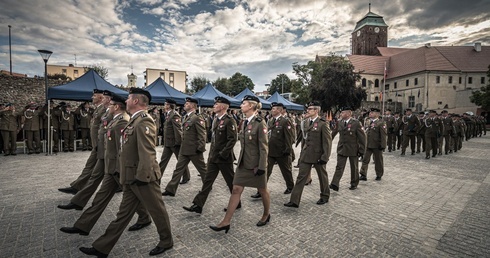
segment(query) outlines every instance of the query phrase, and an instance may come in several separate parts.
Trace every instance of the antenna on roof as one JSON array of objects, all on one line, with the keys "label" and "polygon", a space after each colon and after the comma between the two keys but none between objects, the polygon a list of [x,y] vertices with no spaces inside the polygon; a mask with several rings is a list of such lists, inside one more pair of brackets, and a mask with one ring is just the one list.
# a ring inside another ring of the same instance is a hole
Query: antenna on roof
[{"label": "antenna on roof", "polygon": [[131,72],[133,75],[133,65],[131,63]]},{"label": "antenna on roof", "polygon": [[75,66],[77,66],[76,54],[74,54],[75,60]]},{"label": "antenna on roof", "polygon": [[369,2],[369,12],[371,12],[371,2]]}]

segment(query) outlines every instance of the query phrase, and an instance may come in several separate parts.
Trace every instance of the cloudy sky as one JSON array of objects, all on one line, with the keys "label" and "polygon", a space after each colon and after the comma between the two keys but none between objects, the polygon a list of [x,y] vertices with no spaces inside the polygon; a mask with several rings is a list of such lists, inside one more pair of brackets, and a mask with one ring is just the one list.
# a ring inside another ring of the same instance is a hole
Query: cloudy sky
[{"label": "cloudy sky", "polygon": [[[369,0],[344,1],[340,0],[230,0],[212,0],[208,1],[186,0],[102,0],[93,1],[73,0],[1,0],[0,21],[0,70],[9,70],[9,35],[8,24],[12,26],[12,49],[13,71],[31,76],[44,74],[44,64],[36,49],[46,49],[54,51],[48,64],[66,65],[75,63],[79,66],[101,65],[109,69],[108,82],[127,85],[127,74],[131,73],[131,65],[138,78],[137,86],[144,86],[143,71],[147,68],[164,68],[187,71],[189,77],[204,76],[212,80],[221,77],[229,77],[237,71],[249,76],[255,84],[255,90],[265,90],[265,85],[282,72],[292,77],[292,67],[293,62],[306,63],[317,55],[350,54],[350,38],[356,22],[367,14]],[[371,0],[371,11],[383,16],[389,27],[389,47],[420,47],[429,42],[433,45],[472,45],[475,41],[490,46],[490,0]]]}]

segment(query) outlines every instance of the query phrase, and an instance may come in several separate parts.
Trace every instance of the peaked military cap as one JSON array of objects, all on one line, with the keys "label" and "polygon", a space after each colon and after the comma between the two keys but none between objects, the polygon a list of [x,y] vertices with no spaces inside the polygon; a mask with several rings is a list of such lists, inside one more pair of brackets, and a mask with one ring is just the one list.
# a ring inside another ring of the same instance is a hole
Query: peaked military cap
[{"label": "peaked military cap", "polygon": [[218,96],[214,98],[216,104],[217,103],[222,103],[230,105],[231,104],[229,100],[226,98],[222,96]]},{"label": "peaked military cap", "polygon": [[410,111],[411,113],[412,109],[408,108],[404,111]]},{"label": "peaked military cap", "polygon": [[320,106],[320,102],[316,101],[312,101],[308,103],[307,106],[308,107],[314,106],[318,106],[319,107]]},{"label": "peaked military cap", "polygon": [[129,94],[138,94],[145,95],[148,99],[150,103],[151,101],[151,94],[146,90],[140,88],[132,87],[129,90]]},{"label": "peaked military cap", "polygon": [[125,105],[126,98],[125,100],[125,98],[121,96],[116,94],[112,94],[111,99],[111,101],[121,104]]},{"label": "peaked military cap", "polygon": [[185,102],[190,102],[198,104],[198,100],[194,98],[187,97],[185,100],[187,101]]},{"label": "peaked military cap", "polygon": [[251,101],[260,102],[259,98],[255,96],[251,95],[247,95],[243,97],[242,101],[246,101],[244,100]]},{"label": "peaked military cap", "polygon": [[102,94],[105,96],[107,96],[111,97],[112,96],[112,92],[108,90],[103,90]]},{"label": "peaked military cap", "polygon": [[93,93],[96,94],[102,94],[103,92],[103,90],[97,89],[93,89]]},{"label": "peaked military cap", "polygon": [[282,103],[276,102],[272,102],[271,105],[271,107],[280,107],[285,108],[284,104]]},{"label": "peaked military cap", "polygon": [[172,104],[177,104],[176,101],[170,98],[166,98],[168,99],[165,99],[165,103]]},{"label": "peaked military cap", "polygon": [[342,107],[341,110],[342,111],[352,111],[352,108],[348,106],[344,106],[346,107]]}]

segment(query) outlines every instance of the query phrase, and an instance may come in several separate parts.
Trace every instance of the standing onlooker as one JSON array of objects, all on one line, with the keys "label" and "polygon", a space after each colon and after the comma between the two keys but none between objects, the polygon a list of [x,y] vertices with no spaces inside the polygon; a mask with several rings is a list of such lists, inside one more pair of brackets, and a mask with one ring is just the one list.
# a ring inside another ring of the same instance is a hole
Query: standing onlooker
[{"label": "standing onlooker", "polygon": [[41,150],[40,129],[40,115],[41,111],[40,111],[35,103],[31,103],[24,109],[23,116],[23,122],[22,127],[25,132],[27,140],[28,154],[32,154],[34,153],[39,154]]},{"label": "standing onlooker", "polygon": [[2,117],[2,123],[0,128],[3,140],[4,148],[4,156],[16,155],[17,147],[16,143],[17,133],[21,130],[18,122],[18,118],[19,114],[15,110],[15,106],[9,102],[0,112],[0,116]]}]

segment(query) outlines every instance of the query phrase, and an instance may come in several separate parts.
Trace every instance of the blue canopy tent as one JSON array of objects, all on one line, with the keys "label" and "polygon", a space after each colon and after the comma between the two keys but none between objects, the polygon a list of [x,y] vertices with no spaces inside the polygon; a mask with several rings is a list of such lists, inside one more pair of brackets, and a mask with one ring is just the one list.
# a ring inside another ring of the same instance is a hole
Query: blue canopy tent
[{"label": "blue canopy tent", "polygon": [[[249,88],[245,88],[242,92],[235,96],[235,99],[239,100],[243,99],[243,97],[247,95],[251,95],[256,96]],[[263,110],[264,109],[271,109],[271,102],[266,100],[259,97],[260,102],[261,102]]]},{"label": "blue canopy tent", "polygon": [[185,98],[190,97],[190,96],[179,91],[172,87],[168,84],[160,77],[144,89],[149,91],[152,97],[151,104],[164,104],[166,99],[170,98],[176,101],[178,105],[183,105],[185,102]]},{"label": "blue canopy tent", "polygon": [[221,96],[226,98],[230,101],[231,105],[229,106],[236,108],[240,107],[241,101],[238,100],[234,98],[228,96],[224,94],[215,88],[214,88],[209,82],[205,87],[193,95],[192,97],[198,100],[198,105],[201,106],[210,107],[214,105],[214,98],[217,96]]},{"label": "blue canopy tent", "polygon": [[72,100],[75,101],[90,101],[92,98],[94,88],[95,89],[104,90],[108,90],[119,95],[126,97],[128,96],[128,92],[125,91],[114,86],[105,80],[93,70],[90,70],[77,79],[73,81],[66,84],[52,87],[48,89],[48,99]]},{"label": "blue canopy tent", "polygon": [[267,99],[268,101],[272,102],[276,102],[284,104],[285,107],[289,110],[295,110],[302,111],[304,110],[304,106],[294,103],[288,100],[283,97],[277,92],[275,92],[271,97]]}]

